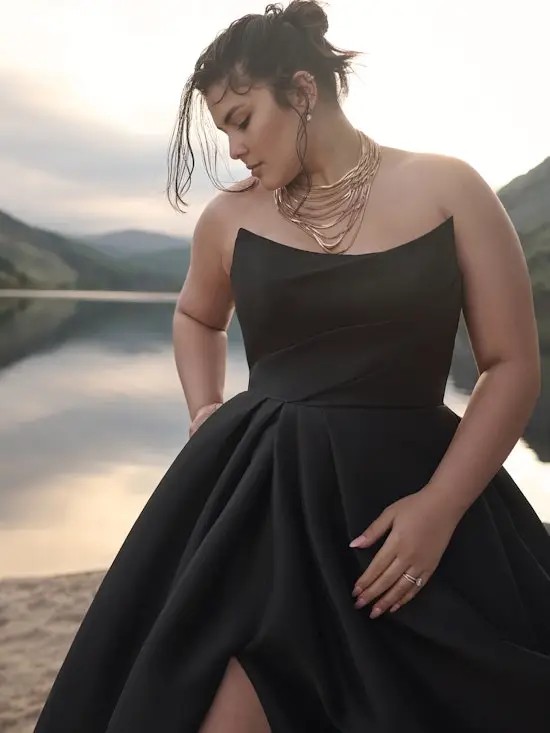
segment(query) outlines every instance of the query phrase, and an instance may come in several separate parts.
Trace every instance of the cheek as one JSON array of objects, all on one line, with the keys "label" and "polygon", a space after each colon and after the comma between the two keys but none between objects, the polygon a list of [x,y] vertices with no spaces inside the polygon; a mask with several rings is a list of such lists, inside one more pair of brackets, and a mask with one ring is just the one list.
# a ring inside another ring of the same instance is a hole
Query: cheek
[{"label": "cheek", "polygon": [[259,177],[265,188],[272,190],[286,184],[298,174],[301,168],[300,162],[296,151],[297,123],[294,115],[278,112],[272,112],[258,131],[256,157],[266,162]]},{"label": "cheek", "polygon": [[296,150],[296,131],[295,127],[287,124],[286,127],[282,125],[274,128],[271,133],[270,138],[271,142],[266,149],[266,157],[278,171],[286,171],[293,170],[300,165],[298,156]]},{"label": "cheek", "polygon": [[295,121],[286,114],[280,112],[272,114],[262,127],[262,132],[264,147],[266,151],[266,156],[280,162],[287,161],[295,155],[297,129]]}]

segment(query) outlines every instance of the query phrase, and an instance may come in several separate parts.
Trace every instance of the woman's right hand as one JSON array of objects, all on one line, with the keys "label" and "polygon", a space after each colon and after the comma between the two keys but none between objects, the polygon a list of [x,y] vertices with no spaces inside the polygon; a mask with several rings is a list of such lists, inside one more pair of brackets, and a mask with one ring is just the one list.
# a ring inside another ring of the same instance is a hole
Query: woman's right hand
[{"label": "woman's right hand", "polygon": [[210,403],[203,406],[198,410],[196,415],[191,424],[189,430],[189,436],[190,438],[193,434],[212,413],[220,407],[224,403],[218,402]]}]

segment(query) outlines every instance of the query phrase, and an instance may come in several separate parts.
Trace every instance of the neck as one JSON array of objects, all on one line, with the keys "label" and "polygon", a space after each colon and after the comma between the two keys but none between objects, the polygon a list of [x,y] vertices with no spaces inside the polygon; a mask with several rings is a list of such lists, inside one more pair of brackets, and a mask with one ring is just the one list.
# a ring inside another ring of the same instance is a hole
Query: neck
[{"label": "neck", "polygon": [[[330,185],[336,182],[357,165],[361,155],[361,140],[356,129],[340,111],[332,119],[309,123],[307,131],[307,148],[305,160],[305,170],[309,173],[313,186]],[[297,183],[305,183],[305,176],[301,173],[297,178]]]}]

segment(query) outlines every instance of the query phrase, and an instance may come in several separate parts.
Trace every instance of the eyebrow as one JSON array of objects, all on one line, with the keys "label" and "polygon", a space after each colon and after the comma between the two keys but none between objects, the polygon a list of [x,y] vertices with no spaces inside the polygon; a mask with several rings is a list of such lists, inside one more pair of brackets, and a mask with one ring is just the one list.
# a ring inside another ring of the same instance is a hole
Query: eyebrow
[{"label": "eyebrow", "polygon": [[241,103],[238,103],[230,108],[224,117],[223,124],[222,126],[216,126],[221,130],[223,129],[223,125],[227,125],[231,117],[237,110],[243,106],[245,106]]}]

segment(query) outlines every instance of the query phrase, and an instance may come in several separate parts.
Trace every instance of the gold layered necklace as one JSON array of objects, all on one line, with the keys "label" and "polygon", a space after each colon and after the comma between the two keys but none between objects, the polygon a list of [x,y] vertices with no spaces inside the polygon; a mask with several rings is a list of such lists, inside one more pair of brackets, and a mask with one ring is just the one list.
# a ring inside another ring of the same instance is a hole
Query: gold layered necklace
[{"label": "gold layered necklace", "polygon": [[[274,190],[273,195],[279,212],[286,218],[315,239],[318,245],[326,252],[334,252],[342,243],[347,234],[352,232],[352,240],[335,254],[347,251],[354,243],[362,222],[372,183],[380,165],[381,151],[377,143],[361,131],[356,130],[361,143],[361,154],[358,163],[342,177],[334,183],[326,185],[313,185],[309,191],[304,184],[296,179],[288,185]],[[343,231],[328,235],[328,230],[344,226]],[[295,214],[296,209],[303,199],[299,212]]]}]

